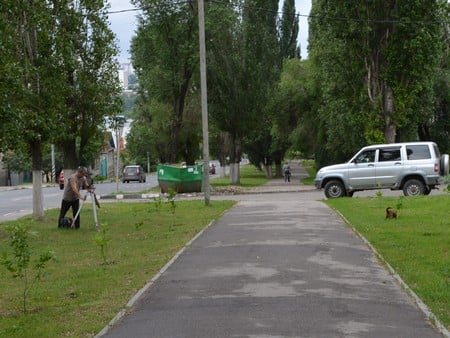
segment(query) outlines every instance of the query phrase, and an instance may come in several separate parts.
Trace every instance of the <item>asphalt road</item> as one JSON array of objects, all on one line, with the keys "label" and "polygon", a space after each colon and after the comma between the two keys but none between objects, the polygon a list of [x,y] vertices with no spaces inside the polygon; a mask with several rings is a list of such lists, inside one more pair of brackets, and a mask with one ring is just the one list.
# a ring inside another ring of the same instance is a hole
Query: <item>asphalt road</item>
[{"label": "asphalt road", "polygon": [[[2,187],[0,190],[0,221],[13,220],[19,217],[32,213],[32,202],[33,194],[31,186],[27,186],[15,187],[10,189],[6,187]],[[119,192],[140,192],[149,189],[158,185],[156,174],[147,175],[145,183],[132,182],[128,183],[119,182],[118,189]],[[44,209],[60,208],[63,192],[58,186],[47,186],[43,188],[43,197]],[[117,192],[117,182],[109,182],[107,183],[99,183],[95,184],[95,191],[98,196],[106,195]]]},{"label": "asphalt road", "polygon": [[368,337],[442,337],[394,279],[379,263],[368,247],[345,224],[333,211],[320,201],[324,195],[316,190],[302,192],[274,193],[233,196],[239,203],[210,226],[185,249],[179,256],[148,284],[144,292],[131,303],[124,318],[120,318],[98,335],[108,337],[169,337],[173,338],[278,337],[341,337],[345,338]]}]

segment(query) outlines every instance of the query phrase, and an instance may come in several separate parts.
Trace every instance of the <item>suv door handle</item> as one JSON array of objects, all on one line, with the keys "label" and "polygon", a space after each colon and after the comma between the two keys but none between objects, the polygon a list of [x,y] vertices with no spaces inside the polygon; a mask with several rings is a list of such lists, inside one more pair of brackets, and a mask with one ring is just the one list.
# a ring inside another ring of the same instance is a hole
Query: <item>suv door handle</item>
[{"label": "suv door handle", "polygon": [[395,162],[395,165],[401,165],[403,163],[399,162]]},{"label": "suv door handle", "polygon": [[368,164],[368,167],[374,167],[374,164]]}]

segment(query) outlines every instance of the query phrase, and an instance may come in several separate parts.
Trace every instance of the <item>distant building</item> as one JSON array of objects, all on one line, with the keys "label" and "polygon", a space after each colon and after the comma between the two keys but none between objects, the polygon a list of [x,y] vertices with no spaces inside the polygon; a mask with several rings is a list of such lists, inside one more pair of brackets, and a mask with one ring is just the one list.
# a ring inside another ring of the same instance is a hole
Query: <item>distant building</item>
[{"label": "distant building", "polygon": [[131,63],[122,63],[119,68],[119,78],[121,85],[124,90],[127,90],[129,85],[128,80],[129,75],[133,73],[133,71]]}]

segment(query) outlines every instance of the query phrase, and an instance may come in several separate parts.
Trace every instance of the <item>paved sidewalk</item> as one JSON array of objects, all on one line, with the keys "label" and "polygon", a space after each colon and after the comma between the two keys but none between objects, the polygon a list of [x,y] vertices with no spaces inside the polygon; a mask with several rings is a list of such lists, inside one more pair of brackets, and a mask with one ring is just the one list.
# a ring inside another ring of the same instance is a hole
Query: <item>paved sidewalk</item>
[{"label": "paved sidewalk", "polygon": [[324,194],[299,185],[297,178],[304,174],[301,167],[293,165],[293,180],[290,184],[276,180],[256,193],[233,196],[239,203],[206,229],[195,239],[129,303],[126,316],[118,315],[112,328],[107,328],[98,335],[109,337],[192,337],[201,338],[224,337],[403,337],[443,337],[427,321],[424,315],[385,269],[381,267],[371,251],[344,223],[336,214],[320,201]]}]

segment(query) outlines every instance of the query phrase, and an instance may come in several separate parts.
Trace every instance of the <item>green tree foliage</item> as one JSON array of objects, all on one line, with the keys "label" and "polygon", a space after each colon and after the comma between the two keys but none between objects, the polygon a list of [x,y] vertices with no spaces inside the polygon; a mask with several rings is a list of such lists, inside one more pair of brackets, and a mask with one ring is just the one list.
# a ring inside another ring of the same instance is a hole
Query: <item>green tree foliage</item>
[{"label": "green tree foliage", "polygon": [[[214,140],[213,151],[223,166],[228,157],[231,167],[231,182],[239,184],[239,164],[244,150],[250,152],[254,161],[270,164],[274,156],[280,161],[285,151],[272,142],[272,120],[268,110],[270,99],[280,75],[283,57],[293,57],[298,55],[297,43],[298,21],[292,0],[285,6],[286,14],[283,18],[283,43],[280,42],[280,28],[278,24],[278,2],[273,0],[247,0],[225,3],[207,3],[205,12],[207,62],[208,102],[211,134]],[[173,162],[181,157],[190,162],[196,159],[194,149],[198,149],[200,125],[198,87],[198,45],[196,9],[189,3],[175,3],[164,1],[135,1],[136,6],[144,9],[136,35],[132,43],[133,64],[139,79],[139,99],[136,106],[137,116],[127,143],[133,158],[148,151],[161,162]],[[285,50],[281,53],[281,43]]]},{"label": "green tree foliage", "polygon": [[137,95],[133,93],[133,94],[124,93],[120,96],[123,102],[122,107],[122,111],[124,115],[127,119],[129,118],[133,118],[133,111]]},{"label": "green tree foliage", "polygon": [[245,1],[238,3],[238,7],[222,4],[218,5],[210,4],[207,9],[207,25],[206,29],[208,45],[208,74],[209,94],[212,98],[209,105],[210,117],[219,130],[228,133],[231,140],[230,162],[231,168],[231,183],[239,184],[239,164],[245,145],[247,150],[255,151],[253,158],[258,159],[262,157],[258,154],[261,149],[258,145],[265,145],[270,137],[270,128],[266,126],[265,107],[274,84],[278,80],[280,68],[279,59],[279,49],[277,37],[277,17],[278,1]]},{"label": "green tree foliage", "polygon": [[[144,9],[139,22],[137,33],[132,42],[131,48],[133,65],[139,79],[139,90],[140,100],[136,103],[137,118],[156,134],[151,137],[158,140],[157,145],[153,146],[148,138],[148,145],[146,149],[153,148],[161,162],[175,162],[181,158],[190,163],[194,163],[199,153],[198,145],[201,137],[201,130],[198,123],[199,115],[197,86],[193,86],[193,82],[198,70],[198,24],[195,5],[191,2],[175,2],[166,0],[158,1],[139,0],[133,2],[137,6]],[[170,107],[169,119],[165,120],[166,126],[159,125],[165,119],[161,116],[167,113],[167,107]],[[142,132],[135,132],[136,136]],[[164,145],[158,146],[164,141]],[[159,153],[160,148],[163,152]]]},{"label": "green tree foliage", "polygon": [[9,150],[2,154],[1,160],[3,165],[3,167],[6,171],[6,181],[0,183],[9,186],[12,184],[11,174],[15,172],[22,172],[31,170],[31,161],[28,155],[28,152],[20,149],[17,149],[14,151]]},{"label": "green tree foliage", "polygon": [[128,75],[128,89],[132,90],[137,89],[138,81],[136,74],[132,73]]},{"label": "green tree foliage", "polygon": [[[286,0],[283,4],[283,9],[281,19],[278,24],[276,16],[269,20],[266,28],[270,35],[275,35],[279,38],[275,47],[273,44],[274,39],[267,47],[266,55],[269,59],[265,66],[266,69],[272,69],[277,67],[273,77],[265,78],[267,88],[265,101],[262,101],[262,106],[260,109],[260,117],[257,121],[261,124],[255,127],[250,134],[244,148],[249,155],[249,158],[257,164],[262,162],[266,167],[266,172],[268,176],[272,176],[271,170],[273,161],[276,165],[276,175],[282,177],[282,161],[288,148],[291,144],[289,137],[289,133],[292,129],[293,125],[281,129],[277,127],[276,122],[280,121],[279,116],[283,115],[280,111],[280,104],[282,104],[278,98],[277,88],[284,62],[288,59],[300,60],[300,50],[297,42],[297,38],[299,29],[298,22],[298,17],[295,11],[295,2],[291,0]],[[271,8],[270,13],[273,14],[274,7],[269,7],[266,3],[263,8]]]},{"label": "green tree foliage", "polygon": [[[57,113],[63,105],[63,99],[64,78],[59,66],[61,61],[55,47],[57,39],[56,29],[54,23],[56,19],[51,3],[43,2],[16,1],[16,2],[2,2],[1,11],[2,21],[9,36],[2,35],[1,40],[5,42],[8,49],[2,49],[2,55],[13,68],[5,74],[10,78],[5,83],[12,84],[11,88],[4,89],[8,96],[2,103],[6,105],[7,109],[2,109],[5,113],[10,115],[3,121],[2,148],[13,150],[19,148],[25,150],[32,160],[33,180],[33,216],[38,217],[43,217],[43,210],[41,184],[42,154],[42,146],[50,140],[55,130],[55,122]],[[11,41],[16,41],[13,46]]]},{"label": "green tree foliage", "polygon": [[19,75],[20,70],[20,66],[16,57],[15,52],[17,45],[17,39],[16,24],[12,24],[12,20],[11,13],[17,14],[17,10],[10,10],[10,1],[6,0],[0,0],[0,30],[1,34],[0,53],[0,72],[2,75],[2,81],[0,81],[0,151],[3,151],[8,148],[6,144],[15,138],[14,133],[21,129],[15,122],[16,116],[13,110],[20,101],[22,88],[21,79]]},{"label": "green tree foliage", "polygon": [[[390,142],[404,138],[409,139],[417,137],[417,128],[418,124],[430,118],[432,106],[432,85],[442,49],[443,33],[443,21],[449,16],[444,16],[444,6],[448,6],[447,1],[411,1],[399,4],[395,1],[378,3],[368,10],[371,19],[375,21],[371,24],[371,30],[365,40],[369,48],[366,63],[369,99],[382,114],[384,122],[384,132],[386,140]],[[392,20],[391,23],[377,22],[381,18]]]},{"label": "green tree foliage", "polygon": [[437,142],[442,153],[450,153],[450,47],[450,33],[447,31],[447,38],[448,44],[441,62],[440,72],[437,73],[434,83],[434,90],[435,98],[432,118],[421,125],[419,131],[423,139],[431,139]]},{"label": "green tree foliage", "polygon": [[59,12],[57,30],[58,37],[57,46],[61,56],[61,66],[65,81],[64,109],[60,110],[57,119],[58,132],[54,141],[62,148],[64,155],[64,168],[75,168],[80,164],[86,165],[92,162],[93,158],[101,147],[103,140],[104,121],[107,116],[113,116],[120,112],[121,102],[119,96],[120,90],[119,81],[117,76],[118,68],[114,58],[117,53],[117,47],[114,42],[115,36],[108,26],[107,13],[107,8],[102,0],[84,0],[73,5],[68,2],[58,2],[54,9]]},{"label": "green tree foliage", "polygon": [[357,148],[366,143],[381,142],[389,142],[419,139],[418,126],[431,118],[433,105],[433,83],[442,51],[444,13],[447,5],[445,1],[410,1],[406,2],[388,1],[365,2],[343,1],[332,3],[325,0],[315,0],[313,4],[310,22],[310,56],[317,71],[317,79],[321,87],[321,107],[317,110],[320,128],[318,138],[323,147],[318,154],[318,162],[322,164],[346,159]]},{"label": "green tree foliage", "polygon": [[[239,7],[235,8],[234,3],[224,4],[217,4],[211,3],[206,8],[206,18],[205,25],[207,45],[207,75],[209,104],[208,102],[209,116],[212,123],[220,132],[216,133],[219,144],[217,151],[220,155],[221,165],[224,165],[225,157],[229,157],[231,163],[239,162],[242,154],[241,138],[249,128],[247,120],[248,112],[245,106],[245,96],[244,87],[247,80],[244,73],[244,59],[242,51],[244,47],[243,34],[239,19]],[[228,152],[224,151],[224,146],[229,146]]]},{"label": "green tree foliage", "polygon": [[298,35],[299,31],[299,18],[296,13],[295,2],[294,0],[284,0],[283,6],[280,29],[280,46],[281,56],[280,60],[288,59],[293,58],[301,59],[300,50],[297,40]]},{"label": "green tree foliage", "polygon": [[87,163],[99,149],[102,140],[100,131],[105,116],[121,106],[116,98],[118,91],[117,67],[113,60],[116,50],[113,43],[114,34],[109,30],[103,0],[67,1],[1,1],[0,3],[0,25],[2,29],[0,53],[6,65],[4,69],[5,81],[0,85],[1,109],[2,118],[0,142],[2,149],[23,150],[31,157],[33,174],[33,216],[38,217],[43,216],[41,177],[44,146],[52,142],[58,143],[63,149],[65,167],[74,168],[81,163]]},{"label": "green tree foliage", "polygon": [[155,102],[148,104],[139,101],[143,97],[139,97],[136,104],[139,105],[138,114],[132,123],[130,132],[127,137],[127,150],[130,154],[130,159],[135,163],[143,165],[147,163],[147,152],[149,152],[149,156],[152,163],[159,162],[168,164],[171,159],[170,152],[168,145],[170,142],[170,132],[167,126],[170,125],[171,110],[171,106]]},{"label": "green tree foliage", "polygon": [[318,101],[320,91],[314,78],[314,71],[309,60],[302,61],[298,59],[294,58],[285,61],[281,78],[275,93],[271,110],[274,112],[272,116],[273,125],[272,132],[278,148],[284,150],[283,154],[287,149],[292,148],[299,151],[306,157],[312,157],[319,149],[316,138],[319,132],[319,127],[316,113],[320,105]]},{"label": "green tree foliage", "polygon": [[[264,163],[267,175],[272,177],[271,168],[274,160],[281,168],[281,161],[280,154],[272,147],[271,122],[268,106],[281,72],[282,57],[280,51],[279,33],[277,29],[278,13],[278,1],[269,1],[246,2],[244,9],[244,29],[244,40],[252,42],[245,46],[244,52],[252,63],[246,65],[246,71],[249,75],[249,88],[247,88],[247,95],[257,99],[248,103],[248,108],[256,117],[252,122],[253,126],[244,139],[244,149],[250,157],[260,161],[254,164]],[[285,36],[289,35],[289,31],[285,30]],[[295,6],[290,10],[295,12]],[[258,43],[258,49],[254,45]]]}]

